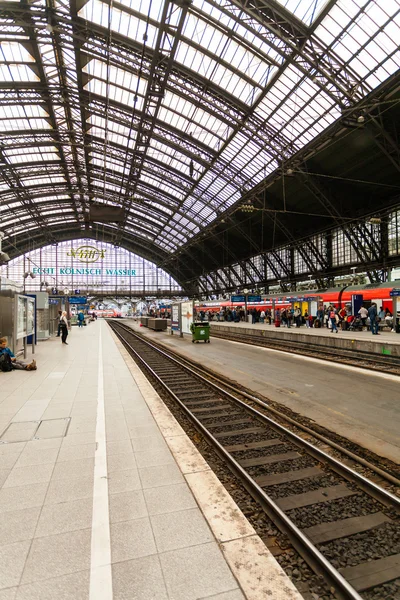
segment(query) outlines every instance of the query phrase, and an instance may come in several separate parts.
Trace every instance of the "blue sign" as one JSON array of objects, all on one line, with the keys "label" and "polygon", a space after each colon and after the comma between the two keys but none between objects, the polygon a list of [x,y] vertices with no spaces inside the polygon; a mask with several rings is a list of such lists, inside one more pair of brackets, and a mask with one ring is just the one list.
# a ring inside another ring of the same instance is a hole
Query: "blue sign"
[{"label": "blue sign", "polygon": [[54,298],[49,298],[49,304],[53,305],[57,305],[59,302],[59,300]]},{"label": "blue sign", "polygon": [[234,295],[236,296],[231,296],[231,301],[232,303],[245,302],[245,296],[243,295]]},{"label": "blue sign", "polygon": [[248,298],[248,302],[261,302],[261,296],[257,295],[249,295]]},{"label": "blue sign", "polygon": [[87,298],[85,297],[69,297],[69,303],[72,304],[86,304],[87,302]]},{"label": "blue sign", "polygon": [[394,289],[390,292],[390,296],[393,297],[400,296],[400,289]]}]

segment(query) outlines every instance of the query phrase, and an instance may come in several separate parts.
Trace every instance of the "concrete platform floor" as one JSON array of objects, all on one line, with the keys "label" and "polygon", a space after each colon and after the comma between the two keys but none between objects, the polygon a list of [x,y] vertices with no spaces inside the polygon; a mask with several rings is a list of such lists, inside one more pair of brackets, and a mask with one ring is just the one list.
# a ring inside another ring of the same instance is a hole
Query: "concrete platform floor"
[{"label": "concrete platform floor", "polygon": [[80,330],[74,328],[65,347],[55,338],[37,345],[38,371],[0,373],[0,600],[245,600],[260,600],[268,596],[278,600],[302,600],[300,596],[163,403],[111,332],[107,324],[100,321]]},{"label": "concrete platform floor", "polygon": [[191,344],[191,335],[186,335],[182,338],[175,334],[171,336],[166,332],[156,332],[140,326],[133,320],[124,321],[139,331],[162,342],[188,357],[279,403],[315,421],[328,429],[348,438],[380,455],[400,463],[400,377],[372,372],[357,368],[332,364],[325,361],[269,349],[211,337],[211,344]]},{"label": "concrete platform floor", "polygon": [[369,329],[359,332],[346,331],[338,330],[338,333],[331,333],[330,329],[326,327],[320,328],[308,328],[304,325],[299,328],[292,326],[290,328],[284,327],[276,328],[272,323],[271,325],[258,323],[253,324],[242,322],[237,323],[212,321],[210,325],[231,326],[242,328],[253,328],[256,330],[270,330],[278,333],[283,332],[295,335],[304,334],[314,336],[331,336],[341,337],[345,339],[350,339],[370,342],[371,341],[394,345],[400,345],[400,334],[390,331],[383,331],[379,333],[379,337],[373,335]]}]

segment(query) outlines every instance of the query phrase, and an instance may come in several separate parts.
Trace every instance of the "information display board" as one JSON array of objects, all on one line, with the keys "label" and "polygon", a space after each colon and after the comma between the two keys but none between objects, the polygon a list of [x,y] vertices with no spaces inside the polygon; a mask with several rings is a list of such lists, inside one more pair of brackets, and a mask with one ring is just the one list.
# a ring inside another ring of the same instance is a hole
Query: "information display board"
[{"label": "information display board", "polygon": [[87,302],[87,297],[75,296],[73,297],[69,297],[69,303],[72,304],[86,304]]},{"label": "information display board", "polygon": [[235,295],[231,296],[231,301],[232,303],[236,303],[245,302],[245,296],[243,295]]}]

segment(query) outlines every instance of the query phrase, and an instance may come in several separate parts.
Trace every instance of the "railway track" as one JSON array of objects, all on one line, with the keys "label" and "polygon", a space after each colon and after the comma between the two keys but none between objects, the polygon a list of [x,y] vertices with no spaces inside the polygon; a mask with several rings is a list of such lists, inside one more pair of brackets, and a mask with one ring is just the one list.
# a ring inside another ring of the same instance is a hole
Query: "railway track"
[{"label": "railway track", "polygon": [[213,328],[211,332],[212,337],[263,347],[274,349],[293,354],[298,354],[329,361],[387,373],[400,376],[400,358],[386,355],[382,356],[376,354],[365,352],[356,356],[354,351],[344,349],[330,348],[316,344],[296,341],[294,335],[290,340],[278,339],[273,339],[266,335],[254,336],[243,334],[242,330],[237,332],[222,332]]},{"label": "railway track", "polygon": [[238,394],[232,394],[201,375],[165,350],[158,348],[123,324],[109,323],[128,350],[150,377],[167,391],[247,490],[281,531],[287,535],[295,548],[317,574],[322,575],[337,597],[343,599],[359,600],[364,597],[387,600],[391,593],[400,595],[400,499],[361,475],[240,399]]}]

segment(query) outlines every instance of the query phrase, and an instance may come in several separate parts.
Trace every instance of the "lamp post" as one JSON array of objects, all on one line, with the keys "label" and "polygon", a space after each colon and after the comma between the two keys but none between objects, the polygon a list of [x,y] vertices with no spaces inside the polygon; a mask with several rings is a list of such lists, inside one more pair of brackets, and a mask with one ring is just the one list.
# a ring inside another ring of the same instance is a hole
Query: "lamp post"
[{"label": "lamp post", "polygon": [[248,289],[244,289],[243,292],[245,296],[245,321],[247,324],[247,302],[249,290]]}]

